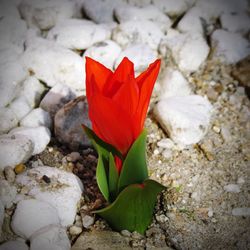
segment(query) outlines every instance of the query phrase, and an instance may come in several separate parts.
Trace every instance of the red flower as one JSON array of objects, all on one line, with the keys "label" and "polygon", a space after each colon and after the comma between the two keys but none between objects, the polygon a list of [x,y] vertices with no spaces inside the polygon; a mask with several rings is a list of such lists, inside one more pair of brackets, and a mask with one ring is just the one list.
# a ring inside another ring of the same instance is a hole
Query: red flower
[{"label": "red flower", "polygon": [[93,131],[104,141],[112,145],[124,155],[126,154],[133,143],[142,132],[153,87],[158,75],[160,67],[160,61],[159,59],[152,63],[147,70],[137,77],[134,76],[134,65],[126,56],[119,65],[117,69],[113,72],[98,62],[90,58],[86,57],[86,86],[87,98],[89,106],[89,116],[92,123]]}]

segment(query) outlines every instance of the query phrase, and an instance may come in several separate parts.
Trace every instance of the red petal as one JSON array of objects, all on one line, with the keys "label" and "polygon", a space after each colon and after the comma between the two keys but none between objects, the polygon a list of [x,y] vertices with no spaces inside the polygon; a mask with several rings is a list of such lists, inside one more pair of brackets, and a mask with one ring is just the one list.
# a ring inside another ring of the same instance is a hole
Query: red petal
[{"label": "red petal", "polygon": [[160,61],[158,58],[154,63],[150,64],[150,65],[147,70],[140,75],[136,78],[136,81],[140,90],[140,94],[138,107],[137,112],[135,119],[141,122],[138,122],[138,129],[137,127],[138,132],[136,133],[140,133],[144,125],[144,123],[146,116],[149,103],[153,88],[159,72],[160,66]]},{"label": "red petal", "polygon": [[125,56],[113,74],[108,80],[104,90],[105,96],[112,97],[123,84],[127,82],[132,78],[134,78],[134,66],[132,62],[126,57]]},{"label": "red petal", "polygon": [[130,115],[122,111],[119,106],[117,106],[115,102],[109,98],[105,97],[100,94],[94,94],[90,100],[89,109],[90,119],[94,125],[93,129],[101,139],[112,145],[119,150],[122,154],[126,154],[131,145],[133,141],[133,137],[132,120]]},{"label": "red petal", "polygon": [[108,78],[113,74],[111,70],[107,68],[103,65],[96,61],[88,57],[86,57],[86,93],[88,100],[88,102],[94,92],[93,91],[93,79],[95,79],[97,85],[99,90],[102,91],[105,84]]},{"label": "red petal", "polygon": [[133,115],[136,111],[138,106],[139,96],[139,90],[136,82],[134,78],[132,78],[127,82],[123,84],[120,88],[115,94],[112,99],[116,102],[117,106],[119,106],[129,114]]}]

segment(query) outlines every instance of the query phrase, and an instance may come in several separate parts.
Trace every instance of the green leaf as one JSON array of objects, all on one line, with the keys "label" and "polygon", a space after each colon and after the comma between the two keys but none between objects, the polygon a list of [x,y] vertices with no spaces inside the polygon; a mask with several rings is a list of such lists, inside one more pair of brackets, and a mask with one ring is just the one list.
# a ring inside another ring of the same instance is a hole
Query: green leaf
[{"label": "green leaf", "polygon": [[111,201],[115,200],[115,199],[117,195],[117,190],[119,175],[118,171],[115,164],[114,158],[112,154],[113,153],[110,153],[109,158],[109,187],[110,199]]},{"label": "green leaf", "polygon": [[96,172],[96,177],[98,186],[101,192],[106,200],[109,201],[109,189],[108,184],[106,171],[105,166],[105,160],[102,154],[99,154],[97,167]]},{"label": "green leaf", "polygon": [[[102,153],[105,158],[108,159],[109,159],[109,152],[112,152],[113,155],[117,155],[119,158],[123,159],[123,157],[122,155],[116,148],[100,139],[94,132],[94,131],[89,128],[83,124],[82,125],[82,126],[86,134],[91,141],[94,147],[95,147],[98,152],[99,153],[97,154]],[[99,147],[97,150],[96,145],[99,145]],[[94,144],[93,144],[93,140],[96,143]]]},{"label": "green leaf", "polygon": [[119,180],[118,185],[119,192],[123,190],[126,186],[131,185],[129,184],[141,183],[146,179],[148,178],[148,173],[146,159],[146,130],[143,130],[143,131],[134,143],[130,149],[123,163],[122,169],[121,171]]},{"label": "green leaf", "polygon": [[125,229],[131,232],[136,231],[142,234],[144,234],[147,228],[151,222],[154,210],[155,204],[157,200],[157,196],[165,187],[153,180],[148,179],[142,184],[133,184],[127,187],[122,191],[114,202],[106,208],[96,211],[95,212],[107,221],[111,227],[115,230],[120,231]]}]

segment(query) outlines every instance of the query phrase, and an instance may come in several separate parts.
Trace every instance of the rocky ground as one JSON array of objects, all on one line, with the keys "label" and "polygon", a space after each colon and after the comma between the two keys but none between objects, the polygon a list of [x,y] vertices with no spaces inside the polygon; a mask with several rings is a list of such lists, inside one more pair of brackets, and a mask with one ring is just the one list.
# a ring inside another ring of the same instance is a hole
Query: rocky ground
[{"label": "rocky ground", "polygon": [[[250,148],[250,90],[250,33],[249,2],[244,0],[210,0],[121,0],[117,1],[105,0],[50,0],[46,1],[14,0],[1,0],[0,5],[0,164],[0,250],[35,250],[130,249],[250,249],[250,175],[249,170]],[[145,126],[148,132],[147,154],[150,176],[168,188],[160,194],[155,210],[154,218],[145,235],[127,231],[115,232],[101,219],[91,212],[104,205],[104,200],[98,189],[95,179],[97,156],[81,128],[81,123],[91,126],[88,116],[88,108],[85,97],[85,55],[101,62],[111,69],[115,69],[125,55],[134,62],[137,75],[157,58],[162,58],[161,71],[154,90]]]}]

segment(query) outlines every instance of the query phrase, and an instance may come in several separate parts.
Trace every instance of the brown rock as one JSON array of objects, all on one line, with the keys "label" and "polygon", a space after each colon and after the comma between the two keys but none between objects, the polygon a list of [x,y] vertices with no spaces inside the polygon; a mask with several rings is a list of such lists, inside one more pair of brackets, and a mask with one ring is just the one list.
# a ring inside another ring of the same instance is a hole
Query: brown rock
[{"label": "brown rock", "polygon": [[54,129],[55,135],[59,141],[68,145],[72,149],[76,149],[80,146],[89,146],[90,142],[85,134],[81,124],[85,124],[86,126],[91,127],[91,123],[88,117],[88,105],[85,96],[81,96],[69,102],[60,109],[56,114],[54,120]]}]

